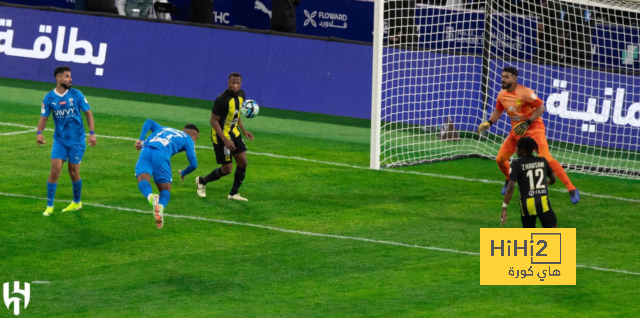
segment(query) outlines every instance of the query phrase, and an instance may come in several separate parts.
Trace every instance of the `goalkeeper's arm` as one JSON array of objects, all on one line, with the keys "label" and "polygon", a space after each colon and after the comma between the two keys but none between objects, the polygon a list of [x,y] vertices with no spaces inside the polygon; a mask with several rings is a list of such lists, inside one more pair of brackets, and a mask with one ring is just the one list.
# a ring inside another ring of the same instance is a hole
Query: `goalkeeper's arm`
[{"label": "goalkeeper's arm", "polygon": [[530,119],[532,123],[534,121],[543,114],[546,109],[544,105],[544,104],[534,110],[532,113],[532,114],[529,119]]},{"label": "goalkeeper's arm", "polygon": [[530,117],[526,121],[519,124],[512,128],[517,135],[524,135],[531,124],[534,121],[545,111],[545,109],[544,105],[541,105],[541,106],[535,109]]},{"label": "goalkeeper's arm", "polygon": [[493,112],[490,118],[486,121],[480,124],[478,128],[478,133],[480,133],[484,131],[489,129],[495,122],[497,122],[503,113],[503,110],[499,110],[496,108]]}]

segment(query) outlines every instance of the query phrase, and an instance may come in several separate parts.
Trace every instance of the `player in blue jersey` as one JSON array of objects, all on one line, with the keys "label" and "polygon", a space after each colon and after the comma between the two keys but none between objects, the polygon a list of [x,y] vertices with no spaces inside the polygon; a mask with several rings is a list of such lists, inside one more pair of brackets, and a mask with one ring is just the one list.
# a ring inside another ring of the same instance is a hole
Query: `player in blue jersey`
[{"label": "player in blue jersey", "polygon": [[51,169],[47,183],[47,207],[43,215],[49,216],[53,213],[54,199],[58,181],[64,161],[68,161],[68,170],[72,181],[73,195],[73,202],[61,212],[75,211],[82,208],[81,198],[82,182],[79,172],[82,159],[86,148],[85,133],[81,112],[85,114],[90,131],[89,142],[90,146],[95,146],[97,141],[94,131],[94,119],[88,103],[83,94],[78,90],[71,88],[71,69],[67,66],[60,66],[55,69],[54,74],[57,84],[55,89],[50,92],[44,97],[41,110],[41,115],[37,130],[37,142],[40,146],[46,143],[43,133],[49,117],[53,113],[55,128],[51,156]]},{"label": "player in blue jersey", "polygon": [[[199,129],[194,124],[187,124],[182,131],[160,125],[151,119],[147,119],[143,126],[139,140],[134,144],[141,152],[135,168],[135,173],[138,180],[138,188],[154,210],[157,228],[163,228],[163,212],[169,201],[172,182],[172,175],[170,157],[185,150],[190,164],[186,169],[179,171],[182,179],[197,168],[197,161],[194,142],[199,138]],[[152,175],[160,194],[153,194],[151,185],[149,181]],[[151,132],[145,141],[145,137],[150,130]]]}]

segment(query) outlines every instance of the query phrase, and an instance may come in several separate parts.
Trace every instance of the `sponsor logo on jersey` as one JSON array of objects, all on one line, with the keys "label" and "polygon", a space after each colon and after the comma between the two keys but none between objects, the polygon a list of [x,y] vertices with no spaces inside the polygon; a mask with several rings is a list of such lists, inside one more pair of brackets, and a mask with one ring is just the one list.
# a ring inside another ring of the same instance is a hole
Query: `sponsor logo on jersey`
[{"label": "sponsor logo on jersey", "polygon": [[54,110],[53,112],[56,117],[65,117],[72,116],[75,114],[75,110],[74,108],[70,108],[68,109]]}]

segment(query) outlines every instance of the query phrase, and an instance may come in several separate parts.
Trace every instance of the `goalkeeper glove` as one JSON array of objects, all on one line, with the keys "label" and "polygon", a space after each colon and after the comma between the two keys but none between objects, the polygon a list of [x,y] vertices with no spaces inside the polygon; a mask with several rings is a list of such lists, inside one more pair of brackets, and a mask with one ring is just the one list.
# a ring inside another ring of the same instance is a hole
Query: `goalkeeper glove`
[{"label": "goalkeeper glove", "polygon": [[487,120],[479,125],[478,130],[478,134],[480,134],[482,132],[488,130],[492,125],[494,123],[489,120]]},{"label": "goalkeeper glove", "polygon": [[528,120],[519,124],[514,127],[514,133],[521,136],[525,134],[529,126],[532,122],[529,118]]}]

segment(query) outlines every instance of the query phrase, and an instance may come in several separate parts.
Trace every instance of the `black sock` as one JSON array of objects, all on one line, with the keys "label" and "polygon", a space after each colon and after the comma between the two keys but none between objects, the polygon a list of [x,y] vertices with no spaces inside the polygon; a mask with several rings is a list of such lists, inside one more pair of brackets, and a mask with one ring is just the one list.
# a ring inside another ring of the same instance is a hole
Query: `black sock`
[{"label": "black sock", "polygon": [[234,195],[237,194],[240,187],[245,177],[246,167],[244,168],[237,167],[234,176],[234,181],[232,189],[230,195]]},{"label": "black sock", "polygon": [[209,182],[212,182],[218,180],[223,176],[222,172],[222,168],[218,168],[214,170],[211,173],[206,176],[202,178],[200,178],[201,184],[205,184]]}]

